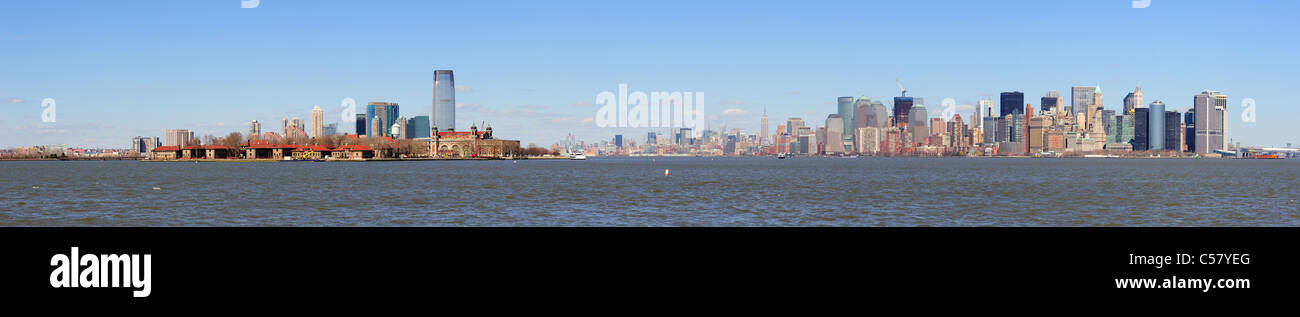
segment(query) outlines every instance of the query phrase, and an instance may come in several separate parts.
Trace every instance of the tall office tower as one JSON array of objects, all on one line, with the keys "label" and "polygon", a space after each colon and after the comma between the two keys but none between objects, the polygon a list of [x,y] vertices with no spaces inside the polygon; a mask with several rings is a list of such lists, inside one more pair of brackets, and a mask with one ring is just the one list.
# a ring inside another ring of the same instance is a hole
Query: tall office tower
[{"label": "tall office tower", "polygon": [[1001,101],[1000,106],[1001,110],[998,116],[1003,117],[1010,114],[1024,114],[1024,93],[1017,91],[1005,92],[1001,93]]},{"label": "tall office tower", "polygon": [[390,132],[388,128],[395,124],[399,117],[399,106],[397,103],[381,102],[371,102],[367,105],[366,112],[366,120],[369,122],[376,122],[377,119],[379,129],[370,128],[371,132],[377,132],[379,133],[372,136],[389,136]]},{"label": "tall office tower", "polygon": [[1170,150],[1177,151],[1181,150],[1181,115],[1176,111],[1166,111],[1164,118],[1164,150]]},{"label": "tall office tower", "polygon": [[1045,139],[1046,117],[1030,117],[1029,122],[1028,149],[1029,153],[1035,153],[1043,151],[1045,147]]},{"label": "tall office tower", "polygon": [[649,145],[653,144],[657,144],[656,143],[657,138],[655,132],[648,132],[645,144]]},{"label": "tall office tower", "polygon": [[760,120],[759,145],[765,145],[771,142],[769,134],[770,129],[768,116],[766,113],[766,108],[764,105],[764,110]]},{"label": "tall office tower", "polygon": [[826,154],[838,154],[845,153],[846,151],[843,141],[843,134],[840,130],[844,128],[844,120],[839,114],[830,114],[826,120],[824,128],[825,131],[823,136],[824,152]]},{"label": "tall office tower", "polygon": [[[1156,100],[1151,103],[1148,112],[1148,116],[1149,122],[1147,126],[1149,130],[1148,135],[1148,147],[1152,150],[1161,150],[1165,149],[1165,133],[1166,129],[1165,124],[1165,105],[1162,101]],[[1136,98],[1141,100],[1140,89]]]},{"label": "tall office tower", "polygon": [[894,97],[894,104],[893,113],[894,127],[905,129],[909,122],[908,118],[914,101],[912,97],[900,96],[902,97]]},{"label": "tall office tower", "polygon": [[323,110],[318,106],[314,106],[311,113],[311,129],[313,138],[317,138],[321,137],[325,135],[324,130],[324,117]]},{"label": "tall office tower", "polygon": [[[1134,109],[1142,107],[1143,97],[1140,87],[1136,87],[1134,92],[1129,93],[1124,99],[1124,114],[1132,114]],[[1156,113],[1155,111],[1150,113]]]},{"label": "tall office tower", "polygon": [[847,97],[840,97],[837,99],[838,107],[838,114],[842,122],[840,138],[843,140],[851,140],[852,136],[853,130],[857,125],[856,120],[857,117],[855,113],[854,98],[845,96]]},{"label": "tall office tower", "polygon": [[354,131],[356,135],[368,135],[367,123],[366,118],[366,114],[362,113],[357,113],[355,121],[355,131]]},{"label": "tall office tower", "polygon": [[[302,120],[299,118],[293,118],[289,120],[289,124],[290,130],[294,130],[294,128],[301,129],[304,127]],[[287,136],[289,135],[288,131],[286,131],[285,135]]]},{"label": "tall office tower", "polygon": [[408,138],[426,138],[431,137],[431,130],[429,116],[416,116],[408,120],[407,127],[407,132]]},{"label": "tall office tower", "polygon": [[976,109],[975,120],[973,124],[981,128],[983,127],[984,118],[996,117],[993,115],[994,103],[992,99],[981,99],[977,101]]},{"label": "tall office tower", "polygon": [[385,136],[383,123],[379,117],[371,117],[368,125],[369,131],[368,135],[375,137],[380,137]]},{"label": "tall office tower", "polygon": [[1054,90],[1046,92],[1045,96],[1040,99],[1041,104],[1039,109],[1044,112],[1054,112],[1058,113],[1062,111],[1061,106],[1061,98],[1058,91]]},{"label": "tall office tower", "polygon": [[804,126],[803,120],[798,117],[792,117],[787,120],[786,128],[788,129],[786,131],[796,138],[801,136],[800,131]]},{"label": "tall office tower", "polygon": [[1196,136],[1195,131],[1195,117],[1196,119],[1195,111],[1195,107],[1188,109],[1186,113],[1184,113],[1184,131],[1183,135],[1184,139],[1184,152],[1196,152],[1195,143]]},{"label": "tall office tower", "polygon": [[1099,85],[1095,87],[1092,100],[1093,104],[1089,105],[1086,110],[1088,121],[1088,126],[1091,134],[1099,131],[1104,135],[1104,129],[1095,127],[1093,126],[1100,126],[1101,121],[1100,118],[1100,111],[1104,109],[1104,105],[1102,93]]},{"label": "tall office tower", "polygon": [[289,118],[285,117],[282,117],[281,124],[281,131],[280,131],[283,136],[288,137],[288,133],[290,129],[290,125],[291,125]]},{"label": "tall office tower", "polygon": [[[878,101],[872,101],[870,107],[870,112],[871,118],[869,118],[869,126],[881,129],[889,128],[889,120],[890,118],[888,110],[882,102]],[[882,130],[878,130],[878,134],[883,134]]]},{"label": "tall office tower", "polygon": [[323,134],[324,135],[326,136],[337,135],[338,123],[332,123],[325,125],[322,130]]},{"label": "tall office tower", "polygon": [[433,125],[439,128],[439,131],[455,131],[455,92],[453,70],[435,70],[433,86],[433,106],[431,119]]},{"label": "tall office tower", "polygon": [[261,133],[261,127],[260,123],[256,120],[252,120],[249,124],[249,128],[248,137],[250,139],[258,139]]},{"label": "tall office tower", "polygon": [[945,133],[947,127],[945,123],[943,118],[930,118],[930,130],[929,134],[933,136],[934,135],[941,135]]},{"label": "tall office tower", "polygon": [[167,129],[165,135],[165,146],[173,146],[184,147],[192,145],[199,145],[190,143],[193,138],[193,132],[186,129]]},{"label": "tall office tower", "polygon": [[1011,124],[1012,118],[1009,116],[997,118],[996,126],[997,126],[996,130],[995,141],[999,143],[1008,142],[1012,142],[1011,135]]},{"label": "tall office tower", "polygon": [[1065,111],[1071,115],[1074,115],[1078,113],[1086,113],[1088,107],[1095,104],[1093,98],[1094,98],[1097,87],[1091,86],[1074,86],[1072,89],[1072,103]]},{"label": "tall office tower", "polygon": [[1150,118],[1150,113],[1148,108],[1136,108],[1134,111],[1134,138],[1132,142],[1132,151],[1145,151],[1149,149],[1150,132],[1149,128]]},{"label": "tall office tower", "polygon": [[1111,134],[1113,127],[1114,120],[1110,119],[1116,116],[1116,115],[1114,110],[1101,110],[1101,116],[1103,125],[1103,129],[1107,135]]},{"label": "tall office tower", "polygon": [[981,125],[983,128],[983,138],[980,143],[987,144],[992,144],[997,142],[998,131],[998,118],[993,117],[984,117]]},{"label": "tall office tower", "polygon": [[618,148],[622,148],[623,146],[623,135],[619,134],[614,136],[614,146]]},{"label": "tall office tower", "polygon": [[1227,96],[1217,91],[1206,90],[1194,97],[1195,121],[1196,125],[1195,136],[1195,147],[1196,153],[1212,153],[1217,150],[1226,150],[1228,145],[1225,141],[1226,131],[1226,120]]},{"label": "tall office tower", "polygon": [[851,134],[856,135],[856,129],[859,128],[871,126],[868,117],[870,116],[871,108],[871,100],[864,96],[856,99],[854,106],[854,131],[850,131]]},{"label": "tall office tower", "polygon": [[[925,144],[925,139],[929,136],[928,119],[928,113],[924,104],[920,104],[918,103],[911,107],[908,117],[910,121],[908,124],[910,130],[908,131],[912,138],[912,143]],[[904,146],[910,146],[910,144]]]}]

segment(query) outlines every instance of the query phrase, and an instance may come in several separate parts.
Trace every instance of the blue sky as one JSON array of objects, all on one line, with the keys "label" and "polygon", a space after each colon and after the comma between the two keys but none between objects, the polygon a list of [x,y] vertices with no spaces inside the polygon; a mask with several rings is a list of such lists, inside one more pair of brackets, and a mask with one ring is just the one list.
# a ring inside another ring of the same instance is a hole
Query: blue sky
[{"label": "blue sky", "polygon": [[[393,1],[262,0],[258,9],[241,9],[237,0],[171,1],[7,1],[0,24],[0,99],[0,148],[57,142],[75,146],[126,147],[131,136],[161,136],[166,128],[188,128],[200,135],[247,131],[248,120],[262,121],[264,131],[276,131],[281,117],[309,118],[314,104],[327,110],[327,121],[337,120],[341,99],[399,102],[404,116],[429,115],[433,69],[454,69],[458,88],[457,125],[490,122],[498,136],[546,146],[571,133],[590,143],[620,133],[641,142],[645,130],[600,128],[593,124],[595,95],[627,82],[631,90],[704,92],[709,125],[755,131],[764,106],[774,124],[796,116],[821,126],[839,96],[893,97],[898,93],[894,78],[900,78],[912,96],[925,97],[935,117],[940,99],[955,98],[964,117],[978,97],[1022,90],[1033,105],[1048,89],[1061,91],[1068,101],[1069,86],[1102,84],[1107,109],[1121,109],[1124,94],[1141,85],[1147,103],[1159,99],[1180,112],[1191,106],[1193,95],[1209,88],[1229,95],[1229,137],[1248,145],[1300,144],[1292,125],[1300,118],[1297,106],[1297,1],[1193,1],[1153,0],[1149,8],[1134,9],[1130,0],[964,1]],[[57,122],[41,122],[41,99],[52,98],[57,102]],[[1257,122],[1241,122],[1242,98],[1256,99]],[[352,132],[350,121],[340,125],[340,132]]]}]

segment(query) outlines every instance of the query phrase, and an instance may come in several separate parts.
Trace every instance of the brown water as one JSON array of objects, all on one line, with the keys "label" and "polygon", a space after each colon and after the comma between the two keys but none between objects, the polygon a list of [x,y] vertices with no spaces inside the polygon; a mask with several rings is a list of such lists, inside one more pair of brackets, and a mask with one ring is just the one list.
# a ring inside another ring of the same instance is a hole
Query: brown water
[{"label": "brown water", "polygon": [[477,161],[329,163],[222,163],[66,162],[0,162],[0,226],[655,226],[1299,226],[1300,218],[1300,160],[1079,159],[837,158],[595,158],[585,161]]}]

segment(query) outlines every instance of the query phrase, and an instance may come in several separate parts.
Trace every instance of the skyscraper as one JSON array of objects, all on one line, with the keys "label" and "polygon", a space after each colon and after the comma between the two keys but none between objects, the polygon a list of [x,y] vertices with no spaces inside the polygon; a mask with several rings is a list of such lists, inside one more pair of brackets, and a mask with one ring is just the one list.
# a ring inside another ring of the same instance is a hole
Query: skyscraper
[{"label": "skyscraper", "polygon": [[1064,111],[1060,108],[1061,106],[1061,99],[1058,91],[1053,90],[1047,92],[1044,97],[1040,99],[1041,104],[1040,106],[1040,110],[1045,112],[1049,111],[1058,112]]},{"label": "skyscraper", "polygon": [[390,128],[397,123],[400,113],[398,103],[380,102],[371,102],[367,105],[366,112],[366,120],[373,123],[377,121],[378,129],[372,127],[369,129],[373,136],[389,136],[391,132]]},{"label": "skyscraper", "polygon": [[[889,112],[882,102],[878,101],[871,101],[869,108],[868,126],[880,129],[888,128],[889,124]],[[877,136],[879,134],[881,130],[877,130]]]},{"label": "skyscraper", "polygon": [[[1166,130],[1165,123],[1165,105],[1162,101],[1156,100],[1151,103],[1149,109],[1148,138],[1149,140],[1148,145],[1150,150],[1161,150],[1165,149],[1165,134]],[[1141,100],[1140,89],[1136,98]]]},{"label": "skyscraper", "polygon": [[998,116],[1003,117],[1010,114],[1024,114],[1024,93],[1017,91],[1005,92],[1001,93],[1001,101],[1000,106],[1001,110]]},{"label": "skyscraper", "polygon": [[313,138],[321,138],[324,134],[324,129],[323,110],[318,106],[314,106],[311,114],[312,118],[311,129]]},{"label": "skyscraper", "polygon": [[408,120],[407,127],[409,138],[426,138],[431,137],[430,116],[416,116]]},{"label": "skyscraper", "polygon": [[323,134],[324,135],[326,136],[337,135],[338,123],[329,123],[331,124],[326,124],[322,130]]},{"label": "skyscraper", "polygon": [[908,124],[910,130],[908,131],[912,138],[912,142],[924,145],[926,139],[930,133],[928,125],[929,123],[928,113],[924,104],[915,104],[910,110],[908,117],[910,121]]},{"label": "skyscraper", "polygon": [[845,152],[845,147],[843,143],[843,134],[840,130],[844,127],[843,119],[837,114],[830,114],[826,120],[824,128],[825,129],[824,140],[824,152],[827,154],[840,154]]},{"label": "skyscraper", "polygon": [[259,139],[261,132],[261,127],[260,123],[256,120],[252,120],[249,124],[249,128],[248,137],[250,139]]},{"label": "skyscraper", "polygon": [[899,96],[901,97],[894,97],[894,103],[893,114],[894,126],[901,129],[906,128],[909,122],[908,120],[911,109],[913,106],[913,97]]},{"label": "skyscraper", "polygon": [[191,144],[191,140],[193,139],[193,133],[191,130],[183,129],[167,129],[165,135],[165,146],[173,146],[184,147],[198,144]]},{"label": "skyscraper", "polygon": [[1072,89],[1072,102],[1069,108],[1066,109],[1067,113],[1073,114],[1089,112],[1086,110],[1089,106],[1094,105],[1094,98],[1097,87],[1091,86],[1074,86]]},{"label": "skyscraper", "polygon": [[156,137],[144,137],[138,136],[132,138],[131,150],[137,153],[144,154],[148,154],[154,149],[159,146],[159,139]]},{"label": "skyscraper", "polygon": [[1195,143],[1196,136],[1195,129],[1195,107],[1188,109],[1184,116],[1184,132],[1183,136],[1184,140],[1185,152],[1196,152]]},{"label": "skyscraper", "polygon": [[1132,142],[1132,151],[1145,151],[1149,149],[1150,132],[1149,125],[1151,121],[1148,108],[1136,108],[1134,111],[1134,138]]},{"label": "skyscraper", "polygon": [[992,99],[984,98],[977,101],[975,118],[971,123],[978,128],[982,128],[984,123],[984,118],[996,117],[993,115],[994,103]]},{"label": "skyscraper", "polygon": [[368,135],[368,132],[366,118],[366,113],[357,113],[355,121],[355,134],[360,135]]},{"label": "skyscraper", "polygon": [[[840,144],[842,148],[837,151],[844,151],[851,147],[851,141],[853,134],[853,130],[856,126],[856,116],[855,111],[854,98],[850,96],[846,96],[837,98],[838,110],[838,114],[841,120],[840,134],[836,136],[828,136],[828,138],[836,137],[840,138]],[[830,130],[829,126],[826,127]]]},{"label": "skyscraper", "polygon": [[1226,150],[1227,145],[1225,141],[1226,127],[1227,96],[1217,91],[1206,90],[1194,97],[1195,125],[1195,153],[1212,153],[1217,150]]},{"label": "skyscraper", "polygon": [[1182,132],[1181,123],[1181,115],[1176,111],[1165,111],[1164,126],[1165,126],[1164,139],[1164,150],[1181,151],[1181,138]]},{"label": "skyscraper", "polygon": [[433,106],[431,119],[433,125],[437,127],[440,131],[455,131],[455,92],[453,70],[435,70],[433,86]]},{"label": "skyscraper", "polygon": [[[766,111],[766,107],[764,107],[763,115],[762,115],[761,119],[759,135],[760,139],[758,143],[761,145],[765,145],[771,142],[769,135],[770,128],[769,124],[769,120]],[[653,141],[647,141],[647,144],[653,144]]]},{"label": "skyscraper", "polygon": [[[1134,92],[1128,94],[1124,99],[1124,114],[1132,114],[1134,109],[1142,107],[1143,97],[1141,92],[1140,87],[1136,87]],[[1152,114],[1158,113],[1153,111]],[[1152,116],[1153,118],[1159,116]]]}]

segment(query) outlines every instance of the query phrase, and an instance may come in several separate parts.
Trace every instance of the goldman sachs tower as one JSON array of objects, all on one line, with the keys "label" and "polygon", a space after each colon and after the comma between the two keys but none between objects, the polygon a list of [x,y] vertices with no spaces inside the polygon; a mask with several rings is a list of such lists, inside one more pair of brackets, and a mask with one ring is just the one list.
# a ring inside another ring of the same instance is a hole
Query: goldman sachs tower
[{"label": "goldman sachs tower", "polygon": [[435,70],[433,85],[433,100],[432,111],[430,119],[432,126],[440,131],[455,131],[455,92],[453,70]]}]

